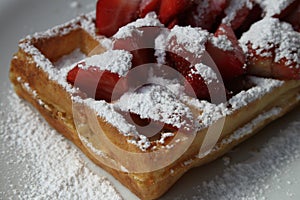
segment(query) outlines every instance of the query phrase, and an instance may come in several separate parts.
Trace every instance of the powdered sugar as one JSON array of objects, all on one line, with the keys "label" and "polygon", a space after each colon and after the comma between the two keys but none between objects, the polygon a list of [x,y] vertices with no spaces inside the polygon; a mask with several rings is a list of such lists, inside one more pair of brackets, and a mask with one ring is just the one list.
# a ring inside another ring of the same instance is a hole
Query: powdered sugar
[{"label": "powdered sugar", "polygon": [[[276,107],[266,112],[259,115],[253,120],[244,126],[238,129],[232,134],[231,133],[230,137],[222,140],[221,145],[232,143],[233,141],[238,140],[248,135],[249,134],[251,134],[254,127],[262,123],[266,120],[276,116],[280,114],[282,110],[283,109],[279,108]],[[216,150],[219,148],[217,147],[216,146],[214,150]]]},{"label": "powdered sugar", "polygon": [[[13,149],[17,153],[15,158],[11,161],[9,165],[14,166],[20,165],[26,167],[22,170],[21,179],[17,183],[21,185],[11,185],[11,190],[8,190],[0,196],[9,198],[9,193],[13,190],[13,196],[22,199],[115,199],[122,199],[106,178],[101,177],[93,173],[82,159],[77,149],[64,138],[51,128],[39,117],[37,113],[17,98],[11,91],[7,96],[9,104],[4,107],[1,104],[1,116],[6,115],[0,123],[1,134],[0,136],[6,147]],[[16,174],[6,174],[6,180],[13,179]],[[0,155],[6,155],[5,150]]]},{"label": "powdered sugar", "polygon": [[[37,67],[43,69],[44,72],[48,74],[49,79],[57,82],[71,94],[76,92],[78,90],[69,84],[68,84],[66,80],[67,73],[69,69],[70,68],[64,67],[59,68],[61,69],[57,69],[50,60],[43,55],[36,47],[32,45],[30,41],[25,40],[19,44],[19,47],[26,53],[32,56],[33,60],[32,61],[30,61],[36,63]],[[66,61],[62,61],[60,62],[64,62]]]},{"label": "powdered sugar", "polygon": [[174,135],[174,133],[166,132],[168,133],[163,133],[162,132],[161,137],[159,141],[160,144],[164,144],[166,139],[170,137],[173,137]]},{"label": "powdered sugar", "polygon": [[203,78],[207,85],[208,84],[209,84],[215,81],[219,82],[218,81],[217,74],[209,67],[208,66],[201,63],[199,63],[195,65],[195,71],[192,72],[195,74],[199,74]]},{"label": "powdered sugar", "polygon": [[[251,150],[252,152],[247,151],[250,156],[246,156],[246,158],[242,158],[240,162],[236,163],[232,160],[230,165],[224,169],[220,175],[216,176],[209,180],[203,182],[194,188],[194,192],[200,194],[193,197],[196,199],[230,199],[234,200],[241,199],[274,199],[274,196],[280,194],[280,185],[287,185],[287,190],[291,188],[291,183],[292,181],[295,187],[299,184],[298,180],[288,179],[287,184],[281,183],[285,173],[292,174],[290,170],[293,162],[299,161],[300,155],[300,141],[298,136],[299,125],[299,121],[295,122],[290,122],[286,129],[279,130],[280,134],[270,139],[262,145],[262,148],[258,151]],[[291,192],[287,193],[285,189],[286,196],[284,195],[279,199],[288,199]],[[236,149],[236,152],[230,153],[237,157],[240,151]],[[268,197],[264,195],[266,193],[272,193],[273,195],[268,195]],[[284,189],[282,189],[282,193],[284,193]],[[252,144],[251,147],[256,146]]]},{"label": "powdered sugar", "polygon": [[96,101],[92,99],[86,99],[84,100],[76,100],[74,101],[81,102],[82,102],[96,112],[99,117],[101,117],[107,122],[113,125],[122,133],[126,135],[130,134],[133,135],[137,135],[137,132],[134,126],[129,124],[124,118],[122,115],[115,111],[113,104],[108,104],[107,102],[103,101]]},{"label": "powdered sugar", "polygon": [[197,119],[199,121],[198,128],[200,130],[211,125],[212,124],[223,117],[227,116],[231,114],[237,110],[260,98],[264,95],[272,91],[276,88],[280,87],[284,82],[279,80],[269,79],[254,77],[249,77],[251,81],[255,86],[245,91],[241,91],[230,99],[225,103],[221,103],[217,105],[206,101],[201,101],[194,99],[183,99],[186,103],[193,106],[201,111],[201,112]]},{"label": "powdered sugar", "polygon": [[112,42],[110,38],[107,38],[104,36],[97,34],[96,27],[94,22],[96,13],[97,12],[93,11],[89,13],[84,15],[80,18],[80,27],[84,30],[90,35],[107,49],[109,49],[111,48],[111,44]]},{"label": "powdered sugar", "polygon": [[197,1],[197,5],[196,12],[194,12],[192,16],[193,16],[195,22],[200,21],[204,20],[202,19],[203,17],[203,13],[206,13],[209,8],[208,8],[210,4],[210,1],[208,0],[204,0],[200,1]]},{"label": "powdered sugar", "polygon": [[154,12],[150,12],[152,13],[148,13],[144,18],[138,19],[136,21],[129,23],[126,25],[120,28],[117,33],[113,36],[114,38],[119,39],[123,38],[132,37],[133,32],[139,35],[141,35],[143,31],[137,28],[146,27],[150,27],[154,26],[159,27],[163,27],[157,16]]},{"label": "powdered sugar", "polygon": [[270,17],[276,15],[281,14],[281,12],[295,0],[277,0],[275,4],[274,0],[255,0],[263,9],[265,13],[265,15]]},{"label": "powdered sugar", "polygon": [[[26,53],[32,56],[33,60],[37,65],[39,67],[49,75],[49,79],[57,82],[67,90],[71,94],[77,91],[76,89],[66,82],[66,76],[69,69],[68,67],[62,68],[60,67],[56,68],[52,62],[41,53],[39,49],[34,46],[33,42],[39,39],[47,39],[67,35],[73,31],[81,29],[84,30],[107,49],[110,49],[112,45],[112,41],[109,39],[102,36],[96,35],[95,25],[93,21],[94,20],[95,12],[91,12],[91,13],[78,17],[64,24],[54,27],[43,32],[33,34],[32,36],[28,36],[19,43],[19,47]],[[66,59],[61,59],[65,62]]]},{"label": "powdered sugar", "polygon": [[[237,107],[238,107],[238,105],[234,106]],[[104,198],[104,197],[103,196],[103,198]]]},{"label": "powdered sugar", "polygon": [[176,26],[170,30],[166,30],[162,31],[155,39],[155,55],[159,64],[165,64],[165,60],[166,52],[171,52],[186,59],[188,61],[196,65],[197,60],[202,56],[205,50],[205,44],[209,38],[209,34],[207,31],[200,28],[194,28],[189,26],[185,27]]},{"label": "powdered sugar", "polygon": [[254,77],[250,77],[251,81],[257,86],[255,86],[245,91],[241,91],[241,92],[234,96],[228,101],[232,108],[235,110],[247,105],[253,101],[260,98],[265,94],[266,94],[270,92],[276,88],[281,86],[284,82],[282,81],[277,80],[273,79],[267,79]]},{"label": "powdered sugar", "polygon": [[191,53],[196,57],[200,57],[205,50],[205,45],[208,38],[209,34],[208,32],[200,28],[193,28],[189,26],[185,27],[175,26],[170,32],[167,39],[166,38],[167,44],[171,46],[171,48],[167,48],[172,50],[180,55],[184,50],[182,49],[185,49]]},{"label": "powdered sugar", "polygon": [[219,48],[225,51],[232,51],[234,50],[233,45],[226,35],[220,35],[216,37],[211,37],[210,41],[211,41],[214,46]]},{"label": "powdered sugar", "polygon": [[55,68],[60,69],[71,66],[72,65],[75,63],[76,63],[85,58],[87,56],[84,53],[83,54],[79,48],[77,49],[74,50],[74,51],[67,55],[65,55],[56,62],[54,63],[53,64]]},{"label": "powdered sugar", "polygon": [[78,64],[78,67],[83,69],[87,69],[90,67],[96,67],[103,71],[107,70],[108,71],[118,74],[120,76],[125,76],[131,68],[132,64],[131,62],[132,58],[132,54],[130,52],[123,50],[108,50],[102,54],[98,54],[85,59]]},{"label": "powdered sugar", "polygon": [[[269,57],[273,55],[272,52],[275,48],[274,62],[278,62],[285,58],[285,64],[289,67],[294,67],[298,68],[300,63],[300,33],[294,31],[291,25],[284,22],[280,22],[278,19],[267,17],[252,25],[249,31],[243,34],[240,41],[243,45],[243,49],[247,52],[247,44],[251,43],[252,47],[255,51],[257,55],[260,55],[264,57]],[[254,56],[250,54],[249,56]],[[268,52],[267,54],[264,52]]]},{"label": "powdered sugar", "polygon": [[127,93],[123,95],[120,99],[115,105],[119,109],[126,112],[132,112],[140,115],[141,118],[151,119],[172,125],[178,128],[188,127],[191,125],[185,120],[188,119],[193,120],[192,114],[188,107],[187,107],[179,101],[177,99],[173,94],[164,88],[160,86],[152,85],[154,86],[148,86],[140,89],[139,93]]},{"label": "powdered sugar", "polygon": [[222,23],[226,23],[225,24],[229,23],[229,24],[231,23],[234,18],[235,20],[238,11],[245,7],[251,9],[253,8],[253,2],[250,0],[231,0],[229,5],[225,10],[226,17],[224,19],[223,17]]},{"label": "powdered sugar", "polygon": [[70,3],[70,7],[75,9],[76,8],[77,9],[81,7],[81,4],[77,1],[73,1]]}]

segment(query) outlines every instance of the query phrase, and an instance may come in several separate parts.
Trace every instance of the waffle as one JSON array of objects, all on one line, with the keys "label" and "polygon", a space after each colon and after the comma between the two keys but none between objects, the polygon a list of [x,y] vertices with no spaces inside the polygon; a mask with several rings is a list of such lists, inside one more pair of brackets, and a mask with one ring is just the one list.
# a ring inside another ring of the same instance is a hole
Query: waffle
[{"label": "waffle", "polygon": [[[182,134],[165,132],[160,134],[158,138],[153,137],[150,141],[144,136],[134,132],[134,128],[123,115],[115,109],[119,102],[115,101],[108,103],[104,101],[97,101],[87,97],[78,88],[74,87],[66,81],[67,72],[74,66],[70,60],[70,67],[59,68],[57,63],[65,57],[77,51],[83,55],[77,60],[107,51],[109,40],[102,36],[98,36],[94,27],[94,12],[77,18],[65,24],[53,28],[45,32],[35,34],[20,41],[18,51],[11,60],[10,79],[17,94],[34,106],[53,128],[70,140],[77,146],[95,163],[107,171],[141,199],[155,199],[161,196],[186,172],[190,169],[212,161],[223,155],[231,149],[256,133],[269,123],[280,117],[299,104],[300,81],[286,81],[248,76],[252,86],[241,91],[231,97],[228,101],[216,104],[191,98],[179,101],[184,108],[188,108],[199,123],[193,133],[184,130]],[[173,159],[170,155],[175,153],[179,145],[185,146],[184,151]],[[127,102],[134,105],[135,98],[128,97]],[[157,156],[150,153],[157,151],[162,152]],[[156,162],[164,163],[160,166],[154,167]],[[112,150],[111,145],[123,151]],[[188,134],[193,135],[191,140]],[[126,156],[133,154],[138,156]],[[103,141],[108,141],[108,145]]]}]

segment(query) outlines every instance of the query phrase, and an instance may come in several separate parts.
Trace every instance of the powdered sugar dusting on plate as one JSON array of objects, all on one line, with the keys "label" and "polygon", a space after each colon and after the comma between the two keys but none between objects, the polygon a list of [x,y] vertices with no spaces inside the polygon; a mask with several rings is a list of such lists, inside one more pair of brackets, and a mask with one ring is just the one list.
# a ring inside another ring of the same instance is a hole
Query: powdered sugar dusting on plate
[{"label": "powdered sugar dusting on plate", "polygon": [[[193,196],[194,199],[219,199],[223,200],[228,199],[234,200],[243,199],[267,199],[264,194],[268,192],[272,193],[279,189],[279,185],[283,185],[281,178],[285,174],[291,174],[289,167],[293,163],[300,159],[300,145],[299,132],[300,124],[298,120],[294,122],[290,122],[288,128],[280,130],[280,134],[272,138],[264,144],[262,148],[255,151],[249,152],[251,156],[237,163],[232,162],[224,169],[220,175],[214,177],[210,180],[203,181],[198,186],[194,187],[194,192],[198,194]],[[287,181],[288,188],[290,188],[292,183],[292,179]],[[288,193],[287,193],[286,200],[290,197]],[[235,154],[240,150],[235,150],[238,151],[231,154]]]},{"label": "powdered sugar dusting on plate", "polygon": [[[107,179],[97,175],[88,168],[81,157],[79,151],[62,136],[48,126],[46,122],[34,111],[14,94],[10,91],[7,96],[9,104],[1,107],[0,115],[4,117],[4,111],[6,116],[0,123],[1,133],[0,137],[7,147],[17,152],[16,157],[8,163],[11,165],[22,165],[26,167],[22,171],[21,178],[18,182],[24,190],[17,189],[20,185],[10,185],[13,192],[13,196],[22,199],[112,199],[117,200],[122,198]],[[7,174],[6,179],[14,179],[14,174]],[[6,155],[5,150],[0,155]]]}]

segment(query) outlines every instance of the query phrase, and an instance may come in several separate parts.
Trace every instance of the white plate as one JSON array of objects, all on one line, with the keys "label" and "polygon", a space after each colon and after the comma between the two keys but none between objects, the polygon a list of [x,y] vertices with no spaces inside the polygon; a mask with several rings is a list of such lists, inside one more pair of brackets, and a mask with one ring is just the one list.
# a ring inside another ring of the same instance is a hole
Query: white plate
[{"label": "white plate", "polygon": [[[259,134],[235,149],[223,158],[216,161],[208,165],[192,170],[182,177],[162,199],[243,199],[295,199],[300,199],[300,135],[296,135],[300,130],[300,112],[298,108],[283,118],[278,120],[262,130]],[[77,1],[81,7],[73,7],[74,2],[70,0],[29,0],[25,1],[19,0],[1,0],[0,5],[0,45],[1,49],[0,58],[0,79],[1,101],[2,111],[8,100],[5,94],[11,88],[8,78],[9,63],[13,53],[17,51],[17,42],[23,37],[34,32],[46,30],[50,27],[66,22],[82,12],[86,12],[94,10],[95,0],[85,0]],[[7,191],[10,184],[18,185],[18,175],[8,183],[4,176],[6,172],[20,174],[24,173],[22,168],[14,167],[8,170],[10,162],[16,162],[15,157],[2,156],[0,159],[1,178],[0,176],[0,199],[19,199],[11,194],[14,194]],[[110,179],[125,199],[134,199],[133,195],[110,177]],[[85,159],[88,166],[97,173],[103,176],[109,176],[89,161]],[[0,151],[1,155],[8,154],[13,155],[13,149],[4,149],[5,145],[1,139]],[[5,114],[0,118],[3,120],[7,117]],[[19,189],[24,190],[21,186]]]}]

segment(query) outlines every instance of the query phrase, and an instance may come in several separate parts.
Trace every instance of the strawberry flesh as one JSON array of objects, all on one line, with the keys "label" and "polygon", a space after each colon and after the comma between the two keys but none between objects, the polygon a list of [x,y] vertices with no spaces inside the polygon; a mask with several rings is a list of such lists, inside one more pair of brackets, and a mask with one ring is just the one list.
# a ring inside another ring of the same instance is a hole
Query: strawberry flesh
[{"label": "strawberry flesh", "polygon": [[261,52],[262,55],[266,53],[270,54],[272,56],[268,56],[268,57],[257,54],[255,49],[253,49],[251,43],[247,44],[248,50],[248,55],[252,56],[249,56],[247,66],[248,64],[248,69],[247,73],[253,75],[271,78],[274,78],[284,80],[300,79],[300,69],[296,67],[296,63],[292,63],[292,64],[288,66],[286,65],[287,61],[286,57],[281,59],[277,62],[274,62],[275,56],[275,48],[272,48],[268,50],[263,50],[265,51]]},{"label": "strawberry flesh", "polygon": [[99,35],[104,35],[108,37],[109,37],[116,33],[117,32],[119,28],[136,19],[137,19],[138,15],[138,11],[140,3],[140,0],[129,0],[131,1],[125,0],[98,0],[96,7],[96,27]]},{"label": "strawberry flesh", "polygon": [[240,37],[244,32],[248,31],[252,24],[262,19],[262,15],[263,11],[261,7],[257,4],[255,4],[251,10],[250,10],[248,14],[244,19],[242,23],[238,27],[236,23],[236,27],[235,25],[234,29],[237,37],[240,38]]},{"label": "strawberry flesh", "polygon": [[297,7],[299,3],[299,1],[297,0],[295,0],[291,2],[290,1],[289,5],[287,5],[284,9],[280,11],[281,12],[272,16],[273,17],[281,19],[285,18],[287,16],[294,11]]},{"label": "strawberry flesh", "polygon": [[245,64],[245,56],[243,51],[241,47],[240,47],[236,37],[231,27],[225,24],[221,24],[213,37],[226,36],[229,41],[230,41],[232,46],[232,50],[226,50],[214,45],[212,42],[208,42],[207,45],[207,50],[210,55],[213,59],[217,66],[221,74],[224,81],[229,81],[235,78],[244,74],[245,72],[244,66]]},{"label": "strawberry flesh", "polygon": [[185,11],[192,5],[192,1],[190,0],[162,0],[161,3],[159,11],[159,18],[162,23],[166,25],[167,25],[175,19],[176,17],[177,16]]},{"label": "strawberry flesh", "polygon": [[[185,86],[186,93],[191,96],[196,95],[198,99],[210,100],[210,94],[207,86],[204,80],[201,76],[202,75],[192,73],[192,69],[189,69],[184,76],[186,81]],[[194,91],[189,91],[192,89]]]},{"label": "strawberry flesh", "polygon": [[139,7],[139,17],[143,18],[144,17],[150,12],[154,11],[154,12],[158,13],[160,5],[162,0],[142,0]]},{"label": "strawberry flesh", "polygon": [[[254,4],[254,0],[250,0],[249,2],[247,1],[241,1],[239,2],[231,1],[225,11],[226,16],[225,17],[226,23],[229,22],[233,30],[235,30],[241,26],[246,19],[249,14],[251,10],[249,6],[248,5],[249,3],[253,5]],[[237,6],[236,4],[238,3],[239,5]]]},{"label": "strawberry flesh", "polygon": [[[93,98],[97,100],[104,100],[108,102],[112,101],[113,94],[114,92],[114,97],[119,98],[123,93],[127,91],[127,84],[125,78],[120,78],[119,75],[106,70],[104,72],[97,67],[92,66],[85,69],[79,68],[77,64],[68,74],[67,77],[67,81],[74,86],[78,87],[81,91],[87,94],[87,96]],[[117,82],[118,86],[116,87]]]},{"label": "strawberry flesh", "polygon": [[227,5],[227,1],[225,0],[204,0],[193,4],[192,8],[185,13],[186,15],[184,25],[190,25],[194,27],[200,27],[209,31],[213,32],[214,29],[219,25],[221,20],[224,16],[224,9]]},{"label": "strawberry flesh", "polygon": [[[296,31],[300,32],[300,3],[299,1],[295,1],[295,3],[293,3],[294,9],[289,12],[286,16],[282,17],[282,20],[290,23]],[[296,3],[298,4],[295,4]]]}]

